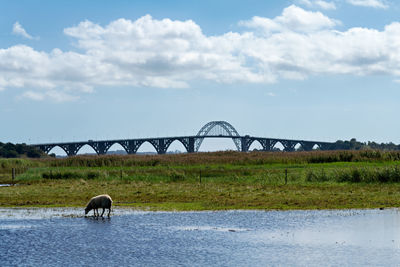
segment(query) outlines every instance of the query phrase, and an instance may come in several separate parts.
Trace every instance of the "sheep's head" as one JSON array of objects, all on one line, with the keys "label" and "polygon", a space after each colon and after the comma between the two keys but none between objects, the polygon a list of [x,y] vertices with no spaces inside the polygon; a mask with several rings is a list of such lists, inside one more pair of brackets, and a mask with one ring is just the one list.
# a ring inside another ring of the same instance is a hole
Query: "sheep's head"
[{"label": "sheep's head", "polygon": [[85,215],[89,214],[88,213],[91,209],[87,207],[86,209],[85,207]]}]

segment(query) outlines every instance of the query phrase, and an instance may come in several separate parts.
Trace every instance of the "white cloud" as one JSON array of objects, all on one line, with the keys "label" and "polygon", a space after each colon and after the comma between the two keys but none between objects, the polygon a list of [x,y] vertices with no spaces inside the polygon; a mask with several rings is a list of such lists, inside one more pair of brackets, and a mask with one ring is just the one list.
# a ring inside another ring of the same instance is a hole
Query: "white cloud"
[{"label": "white cloud", "polygon": [[206,80],[227,84],[232,83],[270,83],[285,79],[305,79],[314,75],[371,75],[380,74],[393,76],[393,80],[400,80],[400,23],[389,24],[382,30],[362,28],[352,28],[345,31],[339,31],[335,29],[339,22],[326,16],[320,12],[310,12],[295,6],[290,6],[275,18],[256,17],[239,23],[246,28],[244,32],[230,32],[215,36],[205,36],[199,25],[192,21],[174,21],[169,19],[157,20],[148,15],[135,20],[118,19],[104,26],[88,21],[84,21],[63,31],[73,39],[80,52],[65,51],[55,48],[50,53],[38,51],[26,45],[17,45],[0,50],[0,89],[21,88],[25,90],[23,97],[39,101],[46,99],[60,102],[76,100],[80,95],[90,93],[97,87],[146,87],[175,88],[190,87],[193,81]]},{"label": "white cloud", "polygon": [[378,8],[387,9],[389,6],[387,4],[380,0],[347,0],[348,3],[357,6],[362,6],[367,7]]},{"label": "white cloud", "polygon": [[26,31],[18,21],[14,23],[13,28],[13,34],[21,36],[28,39],[33,39],[33,37],[26,32]]},{"label": "white cloud", "polygon": [[297,2],[302,5],[306,6],[310,8],[313,7],[313,2],[309,0],[298,0]]},{"label": "white cloud", "polygon": [[315,5],[320,7],[321,8],[325,10],[335,10],[336,8],[336,6],[334,2],[329,2],[320,0],[316,0],[318,1],[315,1]]},{"label": "white cloud", "polygon": [[45,97],[43,93],[36,92],[32,91],[28,91],[24,92],[22,96],[33,100],[40,101],[45,99]]},{"label": "white cloud", "polygon": [[336,9],[336,5],[334,2],[330,2],[321,0],[313,0],[315,1],[307,0],[298,0],[297,2],[300,4],[305,6],[309,8],[320,8],[326,10],[334,10]]},{"label": "white cloud", "polygon": [[240,25],[245,26],[252,28],[256,28],[263,29],[265,33],[285,31],[310,32],[332,28],[341,22],[331,19],[320,12],[307,11],[301,8],[294,5],[291,5],[283,10],[282,15],[272,19],[255,16],[249,21],[244,21],[240,22]]},{"label": "white cloud", "polygon": [[22,94],[22,97],[37,101],[41,101],[47,99],[54,100],[52,101],[59,102],[63,102],[74,101],[78,99],[79,99],[79,97],[70,95],[63,92],[52,90],[41,92],[28,90]]}]

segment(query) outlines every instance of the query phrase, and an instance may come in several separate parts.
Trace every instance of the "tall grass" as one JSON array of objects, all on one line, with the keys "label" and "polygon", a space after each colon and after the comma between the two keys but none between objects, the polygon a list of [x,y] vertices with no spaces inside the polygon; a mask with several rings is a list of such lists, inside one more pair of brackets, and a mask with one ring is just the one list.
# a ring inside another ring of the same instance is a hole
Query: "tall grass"
[{"label": "tall grass", "polygon": [[396,183],[400,182],[400,168],[397,166],[387,166],[389,167],[373,168],[369,167],[347,168],[338,168],[331,172],[325,172],[324,169],[316,170],[309,170],[306,175],[306,182],[324,182],[328,181],[335,182],[365,183]]},{"label": "tall grass", "polygon": [[24,159],[20,158],[14,159],[8,159],[0,158],[0,172],[5,171],[11,170],[13,168],[25,168],[37,167],[43,164],[43,163],[37,160],[29,159]]},{"label": "tall grass", "polygon": [[185,181],[190,182],[198,181],[227,182],[254,183],[282,183],[285,178],[285,169],[288,169],[288,183],[320,182],[385,183],[400,182],[400,167],[399,169],[400,151],[387,152],[366,150],[364,151],[322,151],[300,152],[252,152],[246,153],[230,151],[223,152],[163,155],[133,155],[119,156],[115,155],[93,156],[78,156],[60,159],[0,159],[0,178],[10,178],[11,168],[17,168],[18,180],[23,181],[40,180],[82,179],[86,180],[99,179],[105,180],[116,179],[132,181],[175,182]]},{"label": "tall grass", "polygon": [[201,153],[156,155],[120,155],[84,156],[77,156],[60,159],[41,159],[36,161],[50,167],[92,167],[143,166],[190,165],[199,164],[221,164],[244,165],[260,165],[282,163],[280,164],[313,163],[353,162],[373,162],[396,161],[400,161],[400,151],[379,151],[373,150],[351,151],[346,150],[344,151],[319,151],[297,152],[240,152],[232,151]]}]

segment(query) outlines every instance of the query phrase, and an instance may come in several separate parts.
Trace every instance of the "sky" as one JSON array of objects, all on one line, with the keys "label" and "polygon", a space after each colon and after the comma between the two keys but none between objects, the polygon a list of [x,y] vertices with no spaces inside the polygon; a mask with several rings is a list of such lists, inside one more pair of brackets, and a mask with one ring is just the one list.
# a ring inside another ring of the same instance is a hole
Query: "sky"
[{"label": "sky", "polygon": [[[400,2],[392,0],[285,0],[281,1],[197,0],[130,1],[126,0],[102,1],[2,0],[0,6],[0,142],[26,143],[31,144],[57,142],[167,136],[195,135],[201,127],[209,121],[222,120],[231,123],[240,134],[264,137],[325,141],[350,140],[400,143],[400,125],[397,121],[400,93]],[[233,141],[229,140],[204,140],[201,150],[234,149]],[[170,149],[185,150],[181,144],[174,142]],[[145,151],[154,149],[146,143],[141,149]]]}]

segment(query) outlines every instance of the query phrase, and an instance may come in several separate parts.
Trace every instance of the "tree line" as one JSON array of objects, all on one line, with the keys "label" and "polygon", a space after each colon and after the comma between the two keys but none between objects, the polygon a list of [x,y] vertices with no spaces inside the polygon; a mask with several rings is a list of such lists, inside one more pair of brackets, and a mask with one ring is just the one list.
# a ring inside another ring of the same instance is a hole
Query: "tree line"
[{"label": "tree line", "polygon": [[400,150],[400,145],[397,145],[391,142],[387,143],[378,143],[369,141],[367,142],[360,142],[358,141],[354,138],[350,139],[352,140],[346,141],[339,140],[335,142],[336,149],[343,150],[363,150],[367,149],[378,150],[388,150],[386,151]]},{"label": "tree line", "polygon": [[3,158],[17,158],[21,157],[38,158],[45,156],[45,153],[43,152],[39,149],[35,147],[28,145],[24,143],[20,144],[4,143],[0,142],[0,157]]}]

